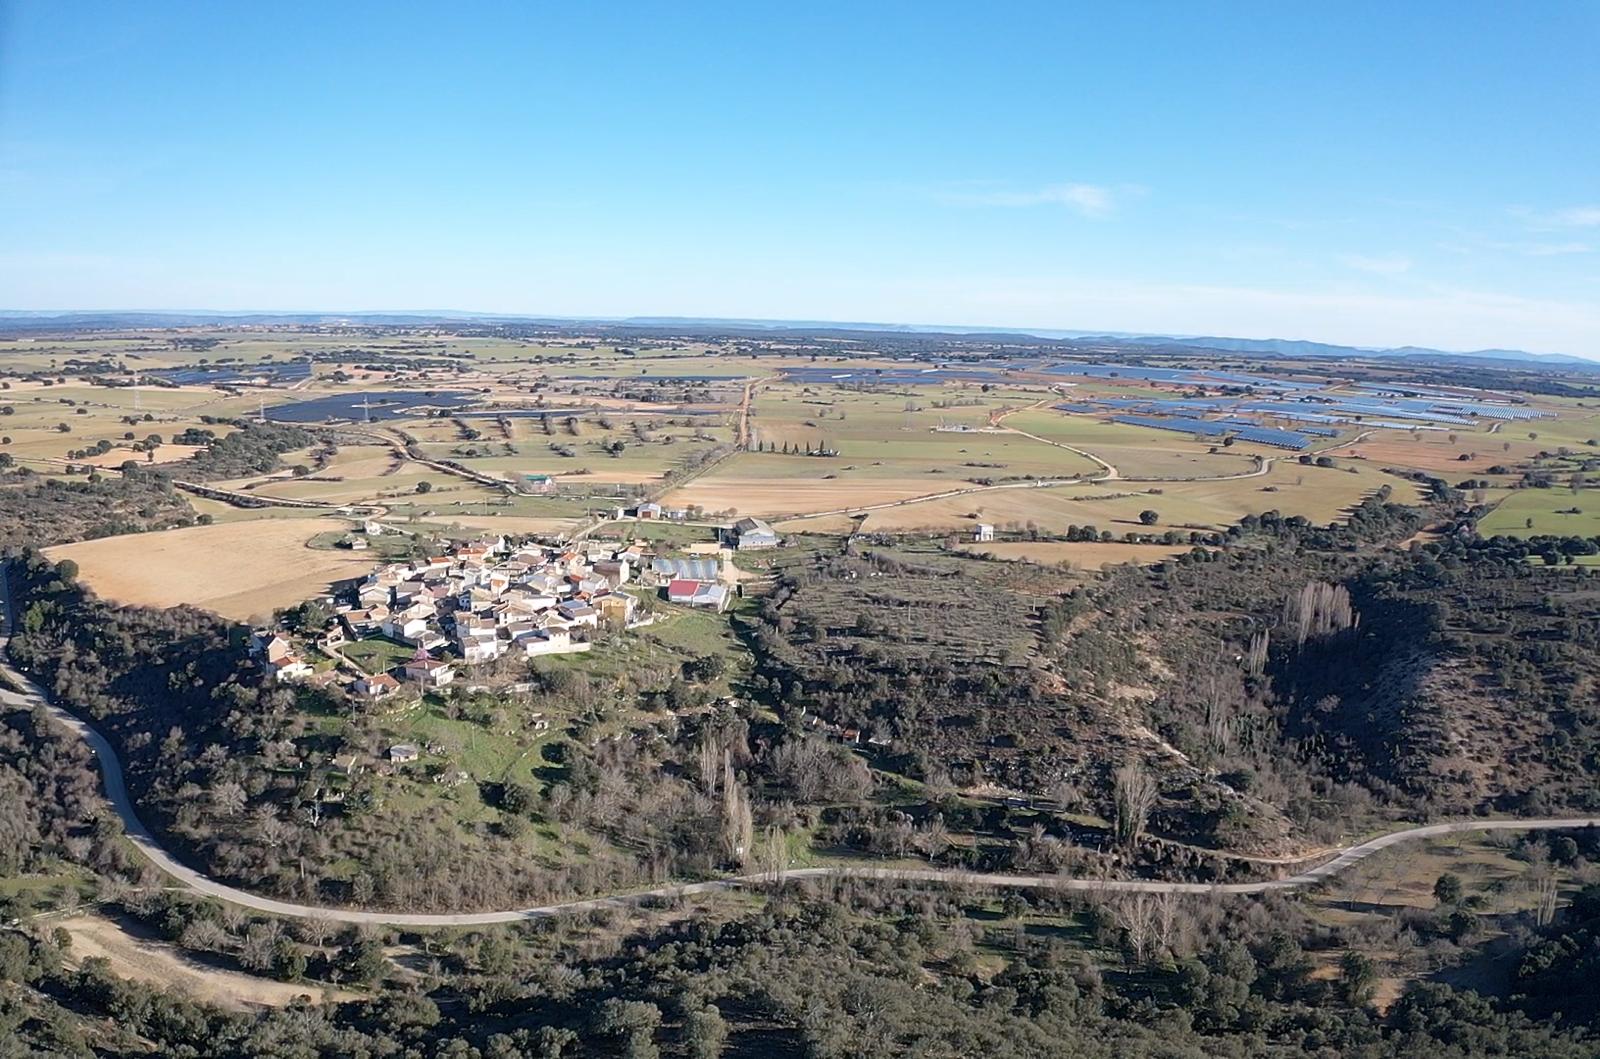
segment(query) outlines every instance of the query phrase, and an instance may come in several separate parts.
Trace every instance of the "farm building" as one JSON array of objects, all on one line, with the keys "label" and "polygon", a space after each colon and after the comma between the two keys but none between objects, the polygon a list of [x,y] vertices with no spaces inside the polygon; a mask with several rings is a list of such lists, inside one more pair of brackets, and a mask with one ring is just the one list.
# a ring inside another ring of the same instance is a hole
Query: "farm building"
[{"label": "farm building", "polygon": [[995,535],[995,529],[993,525],[980,523],[975,527],[974,540],[977,542],[993,542]]},{"label": "farm building", "polygon": [[543,495],[554,493],[556,489],[556,483],[554,478],[548,474],[530,473],[522,476],[522,487],[525,492]]},{"label": "farm building", "polygon": [[654,584],[664,584],[677,579],[710,582],[720,581],[720,562],[713,558],[676,558],[658,557],[651,560],[649,571]]},{"label": "farm building", "polygon": [[721,611],[726,606],[728,599],[727,588],[720,584],[680,579],[671,582],[667,587],[667,597],[670,602],[693,607],[705,607]]},{"label": "farm building", "polygon": [[747,550],[776,547],[779,542],[778,536],[771,526],[763,520],[747,517],[735,523],[731,531],[734,547],[739,550]]}]

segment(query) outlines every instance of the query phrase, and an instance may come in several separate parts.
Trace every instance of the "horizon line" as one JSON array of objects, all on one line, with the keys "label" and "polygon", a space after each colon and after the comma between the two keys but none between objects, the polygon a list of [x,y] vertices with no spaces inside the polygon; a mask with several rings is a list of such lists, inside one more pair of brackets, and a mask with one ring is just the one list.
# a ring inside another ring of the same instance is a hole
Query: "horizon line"
[{"label": "horizon line", "polygon": [[[0,309],[0,320],[76,316],[148,315],[153,316],[207,316],[225,319],[259,316],[349,317],[394,316],[434,317],[439,319],[622,324],[655,321],[664,323],[783,326],[797,328],[833,328],[906,333],[963,334],[1009,334],[1052,340],[1079,338],[1192,341],[1211,339],[1232,341],[1301,343],[1374,353],[1413,349],[1446,355],[1476,356],[1498,353],[1520,354],[1528,358],[1556,360],[1569,358],[1589,363],[1600,362],[1600,356],[1496,347],[1456,349],[1411,345],[1357,345],[1310,338],[1258,337],[1212,333],[1160,332],[996,325],[925,324],[901,322],[832,320],[771,317],[728,317],[667,314],[579,315],[517,311],[476,311],[449,309],[371,309],[349,310],[277,309],[243,309],[239,310],[122,308],[118,309]],[[1238,354],[1266,351],[1218,350]]]}]

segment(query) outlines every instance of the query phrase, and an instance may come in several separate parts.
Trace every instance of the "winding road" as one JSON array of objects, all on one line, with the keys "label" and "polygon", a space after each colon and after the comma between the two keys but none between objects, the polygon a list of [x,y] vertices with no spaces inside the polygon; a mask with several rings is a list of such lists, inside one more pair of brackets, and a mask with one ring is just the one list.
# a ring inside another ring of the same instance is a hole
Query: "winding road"
[{"label": "winding road", "polygon": [[[0,704],[10,709],[44,709],[54,722],[83,741],[98,760],[107,799],[121,818],[127,838],[146,859],[181,885],[198,894],[271,915],[342,923],[432,928],[501,924],[608,908],[629,908],[649,901],[768,885],[776,881],[771,872],[654,888],[625,894],[501,911],[449,913],[407,913],[358,910],[281,901],[221,883],[181,862],[162,845],[137,816],[113,746],[97,729],[68,710],[49,701],[42,688],[7,663],[0,660],[0,675],[21,691],[0,686]],[[1247,895],[1299,889],[1316,885],[1385,849],[1409,842],[1466,832],[1556,830],[1600,826],[1600,816],[1480,819],[1435,824],[1396,831],[1337,850],[1316,866],[1283,878],[1240,883],[1216,884],[965,872],[934,869],[881,869],[841,866],[784,870],[781,879],[853,878],[1003,888],[1039,889],[1098,893]],[[8,639],[12,620],[8,580],[0,566],[0,655]]]}]

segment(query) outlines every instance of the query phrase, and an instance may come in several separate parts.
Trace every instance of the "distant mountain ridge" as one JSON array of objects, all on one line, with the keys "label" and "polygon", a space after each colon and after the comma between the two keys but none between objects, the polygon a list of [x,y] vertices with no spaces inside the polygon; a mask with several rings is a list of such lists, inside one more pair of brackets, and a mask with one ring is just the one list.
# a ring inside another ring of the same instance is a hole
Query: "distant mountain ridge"
[{"label": "distant mountain ridge", "polygon": [[1284,357],[1427,358],[1437,360],[1493,360],[1557,366],[1596,367],[1595,359],[1559,353],[1538,353],[1515,349],[1445,350],[1417,346],[1361,347],[1311,341],[1031,328],[925,325],[890,323],[667,316],[590,317],[503,313],[479,313],[448,310],[332,313],[173,311],[44,311],[0,310],[0,327],[24,330],[83,327],[169,327],[223,325],[332,325],[417,326],[467,323],[572,326],[589,324],[640,329],[682,328],[769,332],[811,332],[958,336],[1002,338],[1010,336],[1069,342],[1094,342],[1133,348],[1176,347]]},{"label": "distant mountain ridge", "polygon": [[1539,362],[1549,364],[1594,364],[1586,358],[1564,354],[1537,353],[1511,349],[1485,349],[1469,351],[1451,351],[1415,346],[1387,347],[1355,347],[1304,340],[1250,339],[1210,336],[1124,335],[1074,335],[1079,339],[1142,343],[1152,341],[1189,347],[1268,354],[1290,357],[1342,357],[1347,356],[1390,357],[1467,358]]}]

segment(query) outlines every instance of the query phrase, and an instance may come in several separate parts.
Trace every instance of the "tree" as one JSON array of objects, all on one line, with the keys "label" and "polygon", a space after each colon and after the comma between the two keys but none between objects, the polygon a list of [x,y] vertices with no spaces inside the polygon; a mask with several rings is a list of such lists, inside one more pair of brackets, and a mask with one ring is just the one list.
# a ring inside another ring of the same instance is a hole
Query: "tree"
[{"label": "tree", "polygon": [[725,659],[719,655],[704,655],[684,663],[682,667],[684,678],[695,683],[708,683],[720,676],[725,671]]},{"label": "tree", "polygon": [[601,1035],[624,1038],[624,1055],[634,1059],[653,1059],[658,1053],[652,1037],[662,1021],[661,1012],[655,1004],[643,1001],[629,1001],[613,997],[601,1004],[595,1019],[595,1028]]},{"label": "tree", "polygon": [[431,481],[424,480],[418,482],[415,488],[416,494],[426,494],[432,491],[433,486]]},{"label": "tree", "polygon": [[1463,894],[1462,880],[1455,874],[1447,872],[1439,876],[1433,887],[1433,893],[1439,904],[1452,906],[1457,904],[1461,901]]},{"label": "tree", "polygon": [[1136,965],[1143,965],[1150,954],[1151,945],[1156,929],[1155,907],[1150,895],[1144,894],[1125,895],[1115,902],[1112,909],[1117,925],[1123,932],[1129,954]]},{"label": "tree", "polygon": [[1298,593],[1285,598],[1282,615],[1282,624],[1295,635],[1297,644],[1304,645],[1308,639],[1321,639],[1355,627],[1359,621],[1347,589],[1343,586],[1319,582],[1308,582]]},{"label": "tree", "polygon": [[1340,965],[1340,984],[1347,1002],[1356,1006],[1368,1004],[1375,995],[1378,977],[1374,962],[1364,954],[1352,950],[1343,955]]},{"label": "tree", "polygon": [[559,1059],[568,1047],[577,1043],[579,1039],[578,1034],[569,1028],[545,1025],[541,1027],[535,1038],[538,1054],[543,1059]]},{"label": "tree", "polygon": [[1154,526],[1159,520],[1159,515],[1157,511],[1146,509],[1139,514],[1139,521],[1146,526]]},{"label": "tree", "polygon": [[723,852],[728,860],[743,865],[751,857],[753,837],[753,816],[749,797],[734,775],[731,751],[724,750],[722,841]]},{"label": "tree", "polygon": [[693,1012],[686,1018],[684,1025],[684,1039],[688,1054],[695,1059],[714,1059],[721,1055],[728,1036],[728,1028],[717,1007],[708,1005],[705,1009]]},{"label": "tree", "polygon": [[1114,779],[1114,830],[1118,843],[1126,848],[1134,848],[1142,837],[1151,811],[1159,794],[1159,789],[1153,778],[1135,761],[1130,761],[1118,770]]},{"label": "tree", "polygon": [[506,812],[520,816],[528,813],[533,809],[535,802],[534,792],[526,785],[514,782],[507,782],[502,786],[501,801],[501,808]]}]

